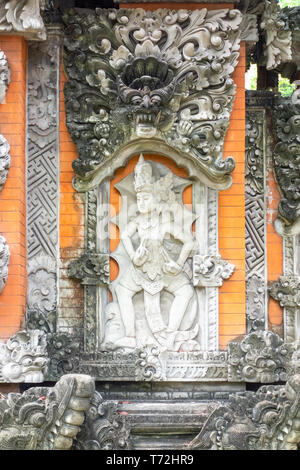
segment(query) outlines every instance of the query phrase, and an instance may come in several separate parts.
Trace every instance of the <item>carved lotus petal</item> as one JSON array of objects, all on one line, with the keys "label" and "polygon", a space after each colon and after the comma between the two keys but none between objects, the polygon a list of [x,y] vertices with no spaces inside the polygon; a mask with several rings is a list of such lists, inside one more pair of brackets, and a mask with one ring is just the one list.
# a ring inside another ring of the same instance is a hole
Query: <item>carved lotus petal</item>
[{"label": "carved lotus petal", "polygon": [[125,65],[132,56],[130,52],[125,46],[121,45],[117,50],[113,51],[113,53],[111,57],[109,62],[112,67],[114,67],[119,70],[120,69]]}]

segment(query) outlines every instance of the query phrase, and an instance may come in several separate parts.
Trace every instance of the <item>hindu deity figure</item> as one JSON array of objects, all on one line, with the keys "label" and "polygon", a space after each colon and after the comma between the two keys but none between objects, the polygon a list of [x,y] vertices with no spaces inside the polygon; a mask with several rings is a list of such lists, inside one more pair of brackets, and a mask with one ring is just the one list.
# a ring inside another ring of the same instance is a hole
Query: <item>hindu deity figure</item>
[{"label": "hindu deity figure", "polygon": [[[114,348],[136,348],[137,342],[157,344],[162,350],[176,351],[185,347],[190,349],[200,349],[199,343],[194,340],[198,333],[199,328],[197,320],[197,300],[193,286],[185,270],[186,261],[195,247],[195,241],[192,234],[190,225],[185,227],[182,218],[178,217],[178,213],[182,211],[182,207],[179,203],[173,190],[173,174],[169,169],[164,176],[159,176],[156,180],[153,174],[153,162],[145,161],[141,154],[134,171],[133,185],[136,195],[137,215],[133,217],[121,232],[121,240],[128,262],[125,270],[119,275],[114,288],[114,297],[117,301],[120,326],[124,334],[114,341]],[[141,305],[134,305],[134,298],[139,292],[143,292],[143,315],[141,315]],[[166,291],[169,295],[169,302],[162,302],[161,294]],[[177,245],[177,256],[172,249],[167,248]],[[138,336],[142,336],[143,340],[138,341]],[[142,331],[138,332],[139,326]]]}]

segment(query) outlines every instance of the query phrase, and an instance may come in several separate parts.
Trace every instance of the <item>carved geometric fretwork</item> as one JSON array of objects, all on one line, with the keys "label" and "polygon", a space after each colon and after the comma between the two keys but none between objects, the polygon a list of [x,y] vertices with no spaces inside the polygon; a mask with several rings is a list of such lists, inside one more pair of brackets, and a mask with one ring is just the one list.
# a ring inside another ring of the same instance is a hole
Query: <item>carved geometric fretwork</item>
[{"label": "carved geometric fretwork", "polygon": [[245,195],[245,224],[246,246],[246,302],[247,324],[247,332],[259,330],[264,330],[266,326],[266,314],[267,292],[265,279],[266,271],[266,239],[265,226],[266,228],[265,173],[265,111],[261,108],[252,108],[249,106],[246,113],[246,142],[245,165],[245,180],[246,184]]},{"label": "carved geometric fretwork", "polygon": [[232,158],[222,159],[222,149],[235,93],[235,86],[231,78],[239,57],[239,28],[242,17],[239,11],[226,9],[209,11],[205,9],[190,12],[183,10],[173,11],[167,10],[145,11],[141,9],[129,10],[98,10],[85,15],[78,10],[71,10],[63,16],[66,27],[64,63],[68,79],[65,89],[67,122],[70,133],[78,148],[79,158],[73,162],[73,167],[78,176],[74,184],[81,192],[94,187],[121,165],[135,152],[142,151],[162,152],[180,162],[183,157],[190,174],[219,189],[227,187],[230,182],[230,174],[235,166]]},{"label": "carved geometric fretwork", "polygon": [[[59,58],[59,31],[53,29],[48,31],[48,39],[46,43],[30,43],[28,58],[28,118],[27,137],[28,141],[27,186],[27,246],[29,281],[29,289],[27,303],[28,311],[31,311],[31,324],[38,311],[43,322],[46,312],[49,320],[49,314],[53,316],[50,311],[55,312],[57,300],[57,273],[58,235],[58,190],[59,186],[58,123],[58,95],[59,91],[58,82]],[[45,286],[45,290],[40,288],[41,282]],[[36,296],[37,292],[40,292],[38,302]],[[53,321],[50,321],[52,330],[54,327]],[[40,306],[42,301],[44,307]],[[34,293],[34,300],[31,293]]]}]

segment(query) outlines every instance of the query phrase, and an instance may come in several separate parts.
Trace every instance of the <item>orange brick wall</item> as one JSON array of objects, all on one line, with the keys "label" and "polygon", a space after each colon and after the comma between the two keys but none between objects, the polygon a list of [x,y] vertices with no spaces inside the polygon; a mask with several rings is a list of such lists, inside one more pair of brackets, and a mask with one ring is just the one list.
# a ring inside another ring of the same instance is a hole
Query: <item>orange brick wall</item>
[{"label": "orange brick wall", "polygon": [[219,291],[219,322],[220,348],[224,349],[229,341],[240,335],[245,334],[246,330],[245,285],[245,89],[244,85],[245,67],[245,44],[241,43],[239,63],[233,75],[237,88],[236,97],[224,146],[224,157],[231,156],[235,159],[236,165],[233,175],[233,184],[228,190],[219,192],[219,251],[222,257],[235,265],[235,270],[232,276],[224,282]]},{"label": "orange brick wall", "polygon": [[72,185],[72,181],[74,174],[72,163],[78,156],[76,146],[73,142],[66,126],[66,120],[63,88],[66,78],[61,64],[60,77],[60,256],[59,305],[59,312],[58,327],[62,330],[66,331],[70,328],[82,326],[83,296],[83,290],[79,282],[69,278],[67,271],[70,261],[78,258],[82,253],[84,246],[84,195],[75,191]]},{"label": "orange brick wall", "polygon": [[10,260],[8,278],[6,285],[0,296],[0,339],[7,339],[22,327],[25,313],[26,301],[26,284],[27,280],[26,267],[26,199],[25,178],[26,170],[25,147],[26,117],[26,70],[27,48],[26,42],[22,37],[8,36],[0,36],[0,48],[6,55],[11,73],[11,80],[6,97],[5,103],[0,104],[0,133],[4,135],[10,145],[11,167],[8,174],[8,178],[0,195],[0,232],[6,239],[9,246],[11,255]]}]

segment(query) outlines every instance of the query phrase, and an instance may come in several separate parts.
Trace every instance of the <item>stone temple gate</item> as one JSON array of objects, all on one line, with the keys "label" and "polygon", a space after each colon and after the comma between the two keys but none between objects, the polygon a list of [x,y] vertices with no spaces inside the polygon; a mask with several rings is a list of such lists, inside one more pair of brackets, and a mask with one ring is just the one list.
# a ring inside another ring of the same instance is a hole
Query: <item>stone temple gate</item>
[{"label": "stone temple gate", "polygon": [[[61,0],[0,0],[0,344],[0,449],[74,450],[129,449],[296,450],[300,441],[300,87],[300,7],[282,8],[276,0],[163,2],[125,2]],[[257,89],[246,90],[245,75],[252,63],[257,65]],[[279,75],[296,84],[292,95],[284,98],[278,91]]]}]

